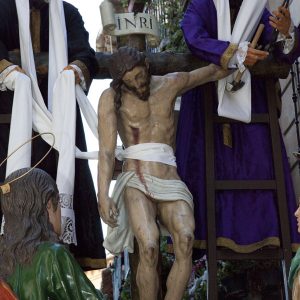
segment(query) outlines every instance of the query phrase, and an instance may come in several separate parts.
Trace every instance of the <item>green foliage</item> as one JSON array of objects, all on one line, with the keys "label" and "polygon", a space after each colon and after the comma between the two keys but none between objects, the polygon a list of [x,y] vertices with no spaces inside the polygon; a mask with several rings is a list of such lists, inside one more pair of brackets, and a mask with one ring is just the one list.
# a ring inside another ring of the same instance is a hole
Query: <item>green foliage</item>
[{"label": "green foliage", "polygon": [[121,300],[131,300],[131,283],[130,285],[131,279],[131,274],[130,271],[126,279],[123,283],[121,288],[120,297]]},{"label": "green foliage", "polygon": [[[124,9],[128,7],[130,1],[128,0],[120,0],[121,5]],[[147,0],[135,0],[135,3],[143,3],[145,4],[149,1]]]},{"label": "green foliage", "polygon": [[120,0],[121,5],[124,9],[128,7],[128,0]]},{"label": "green foliage", "polygon": [[[183,8],[180,0],[164,0],[163,3],[163,8],[162,13],[159,18],[161,22],[161,27],[163,32],[162,36],[166,36],[165,39],[166,42],[162,50],[166,50],[174,52],[186,52],[187,48],[180,25],[184,13]],[[155,1],[154,4],[155,6]]]}]

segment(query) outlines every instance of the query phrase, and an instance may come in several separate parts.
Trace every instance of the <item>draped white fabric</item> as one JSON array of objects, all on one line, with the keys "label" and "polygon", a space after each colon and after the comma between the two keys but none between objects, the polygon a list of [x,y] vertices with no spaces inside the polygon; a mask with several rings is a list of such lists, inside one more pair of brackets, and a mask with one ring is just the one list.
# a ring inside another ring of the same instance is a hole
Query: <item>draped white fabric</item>
[{"label": "draped white fabric", "polygon": [[140,144],[132,145],[125,149],[116,149],[115,154],[116,158],[119,160],[133,159],[145,161],[151,161],[158,162],[176,167],[177,166],[176,162],[176,158],[174,154],[173,148],[166,144],[158,143],[142,143]]},{"label": "draped white fabric", "polygon": [[[27,76],[22,73],[18,72],[12,72],[4,79],[6,87],[13,91],[15,91],[14,96],[12,109],[11,122],[15,126],[11,126],[10,131],[10,137],[8,147],[8,154],[10,154],[16,149],[16,145],[20,144],[20,141],[26,142],[26,141],[31,139],[32,131],[32,103],[31,84],[30,80]],[[16,152],[8,159],[6,169],[6,175],[8,175],[17,169],[29,167],[31,164],[31,143],[27,143],[21,148]],[[24,126],[24,124],[28,124],[28,126]]]},{"label": "draped white fabric", "polygon": [[[143,183],[139,177],[135,172],[131,171],[128,172],[122,172],[118,177],[112,194],[112,198],[114,202],[119,209],[118,226],[113,228],[108,226],[107,231],[107,235],[104,241],[103,245],[110,253],[118,255],[126,249],[132,254],[134,251],[134,235],[129,221],[124,199],[124,191],[128,186],[138,190],[154,199],[158,202],[176,201],[179,199],[184,201],[194,210],[193,197],[188,188],[181,180],[172,179],[170,180],[161,179],[147,174],[143,174],[145,182]],[[163,232],[167,232],[165,228],[160,223],[160,227]]]},{"label": "draped white fabric", "polygon": [[[234,44],[240,44],[241,42],[250,41],[261,17],[266,4],[267,0],[244,0],[241,6],[236,20],[231,34],[231,25],[229,0],[213,0],[217,11],[218,35],[219,40],[229,41]],[[225,88],[227,82],[232,83],[237,73],[237,71],[224,79],[218,81],[218,99],[219,103],[218,108],[218,115],[242,121],[248,123],[251,121],[251,78],[250,73],[247,69],[243,74],[242,81],[246,82],[242,88],[237,91],[227,91]]]},{"label": "draped white fabric", "polygon": [[[73,200],[75,169],[75,156],[86,159],[91,158],[95,159],[99,156],[97,152],[88,153],[80,151],[75,145],[76,117],[76,98],[87,122],[95,136],[98,137],[97,128],[97,115],[80,86],[75,84],[75,79],[73,71],[62,71],[68,65],[67,46],[67,37],[64,13],[62,0],[51,0],[49,4],[49,60],[48,95],[49,111],[46,106],[38,86],[30,32],[30,13],[28,0],[16,0],[19,25],[21,60],[22,67],[31,80],[31,84],[25,75],[19,77],[18,71],[11,74],[17,74],[15,82],[13,76],[9,75],[15,90],[14,99],[14,106],[11,125],[11,132],[9,142],[10,149],[15,149],[31,136],[31,128],[40,133],[51,132],[55,135],[55,148],[59,153],[59,157],[57,173],[57,183],[61,197],[62,211],[62,222],[65,226],[62,235],[64,242],[76,244],[75,223],[73,208]],[[17,169],[30,165],[31,150],[30,144],[22,149],[18,156],[14,155],[8,162],[7,175]],[[53,141],[50,135],[42,135],[44,140],[51,145]],[[28,118],[19,119],[24,113],[26,108]],[[27,83],[26,93],[22,92]],[[30,112],[32,107],[32,117]]]}]

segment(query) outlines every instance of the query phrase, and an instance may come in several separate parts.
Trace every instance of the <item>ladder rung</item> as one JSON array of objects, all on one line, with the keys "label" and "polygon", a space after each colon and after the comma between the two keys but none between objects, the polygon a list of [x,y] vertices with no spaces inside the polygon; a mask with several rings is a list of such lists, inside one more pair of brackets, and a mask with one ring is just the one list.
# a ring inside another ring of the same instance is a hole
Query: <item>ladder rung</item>
[{"label": "ladder rung", "polygon": [[[261,113],[263,114],[253,114],[251,117],[251,124],[256,123],[269,123],[269,115],[267,114]],[[220,117],[216,115],[215,114],[213,122],[214,121],[216,123],[235,123],[240,122],[240,121],[228,118],[222,117]]]},{"label": "ladder rung", "polygon": [[11,119],[11,114],[0,114],[0,124],[9,124]]},{"label": "ladder rung", "polygon": [[215,189],[218,190],[253,190],[251,189],[260,190],[271,190],[276,189],[276,184],[275,180],[216,180],[215,183]]}]

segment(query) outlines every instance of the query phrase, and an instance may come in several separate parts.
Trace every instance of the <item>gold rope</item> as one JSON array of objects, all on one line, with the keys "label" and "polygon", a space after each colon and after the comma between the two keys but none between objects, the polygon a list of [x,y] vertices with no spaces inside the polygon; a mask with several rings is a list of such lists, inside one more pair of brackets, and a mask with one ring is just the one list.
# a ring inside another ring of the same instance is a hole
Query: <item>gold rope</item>
[{"label": "gold rope", "polygon": [[2,185],[0,185],[0,188],[3,194],[6,194],[10,192],[10,185],[11,183],[16,181],[27,175],[29,173],[41,163],[48,155],[53,148],[55,143],[55,138],[54,134],[49,132],[44,132],[46,133],[41,133],[34,136],[28,140],[26,141],[18,147],[11,153],[0,163],[0,167],[15,153],[21,148],[28,143],[43,135],[49,134],[52,135],[53,139],[53,142],[50,148],[42,158],[32,167],[26,172],[18,177]]}]

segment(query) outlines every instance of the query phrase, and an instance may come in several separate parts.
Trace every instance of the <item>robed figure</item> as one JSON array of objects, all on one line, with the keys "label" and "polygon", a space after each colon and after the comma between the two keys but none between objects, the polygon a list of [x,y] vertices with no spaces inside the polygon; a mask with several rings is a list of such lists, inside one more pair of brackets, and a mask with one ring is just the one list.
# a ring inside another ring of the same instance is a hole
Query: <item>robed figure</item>
[{"label": "robed figure", "polygon": [[[267,190],[227,190],[216,192],[216,217],[217,245],[227,247],[238,252],[252,252],[264,246],[280,246],[280,235],[279,220],[275,192]],[[222,124],[216,124],[214,128],[215,158],[215,172],[217,180],[269,180],[274,179],[274,172],[270,134],[267,124],[231,123],[228,131]],[[186,93],[182,98],[177,137],[177,158],[179,174],[189,188],[194,197],[196,226],[195,238],[197,247],[204,248],[207,237],[206,216],[205,158],[204,101],[205,87],[199,87]],[[199,58],[220,65],[225,62],[227,67],[233,62],[231,59],[236,51],[229,51],[231,46],[230,41],[218,39],[218,15],[216,9],[217,0],[192,0],[181,23],[186,42],[191,52]],[[300,241],[299,235],[297,234],[295,221],[292,215],[295,210],[296,202],[285,149],[282,142],[282,148],[287,201],[290,220],[291,239],[295,250]],[[278,61],[292,64],[300,54],[299,28],[291,26],[293,40],[291,49],[285,49],[286,44],[284,39],[275,45],[274,55]],[[267,98],[264,80],[251,76],[251,113],[267,113]],[[270,12],[264,8],[260,22],[266,25],[258,43],[263,46],[270,44],[273,29],[269,23]],[[230,1],[230,15],[232,28],[243,1]],[[215,90],[214,96],[215,113],[217,113],[218,100],[216,83],[212,83],[212,90]],[[224,138],[227,132],[233,139]]]},{"label": "robed figure", "polygon": [[[76,222],[77,246],[71,244],[71,249],[81,264],[86,267],[97,268],[105,267],[105,253],[102,244],[102,231],[97,206],[96,194],[87,160],[76,159],[75,165],[74,206]],[[67,35],[67,41],[68,63],[77,71],[80,83],[87,93],[92,79],[97,71],[97,62],[95,58],[95,54],[88,41],[88,34],[84,27],[83,20],[77,9],[69,3],[63,2]],[[0,114],[10,114],[12,109],[13,92],[7,89],[3,84],[5,73],[14,64],[9,60],[8,51],[14,51],[18,53],[20,48],[18,18],[15,0],[0,0],[0,23]],[[33,53],[49,52],[49,4],[42,0],[30,0],[30,27],[32,42]],[[86,151],[86,144],[80,112],[77,104],[76,109],[76,146],[82,151]],[[58,156],[58,151],[52,150],[49,156],[38,166],[47,171],[55,180]],[[0,124],[0,158],[1,162],[7,155],[10,124]],[[36,140],[32,145],[32,164],[36,163],[47,151],[50,147],[42,140]],[[48,80],[44,66],[38,66],[37,70],[39,87],[46,104],[48,96],[47,92]],[[1,167],[0,172],[0,181],[4,181],[5,173],[5,167]]]}]

